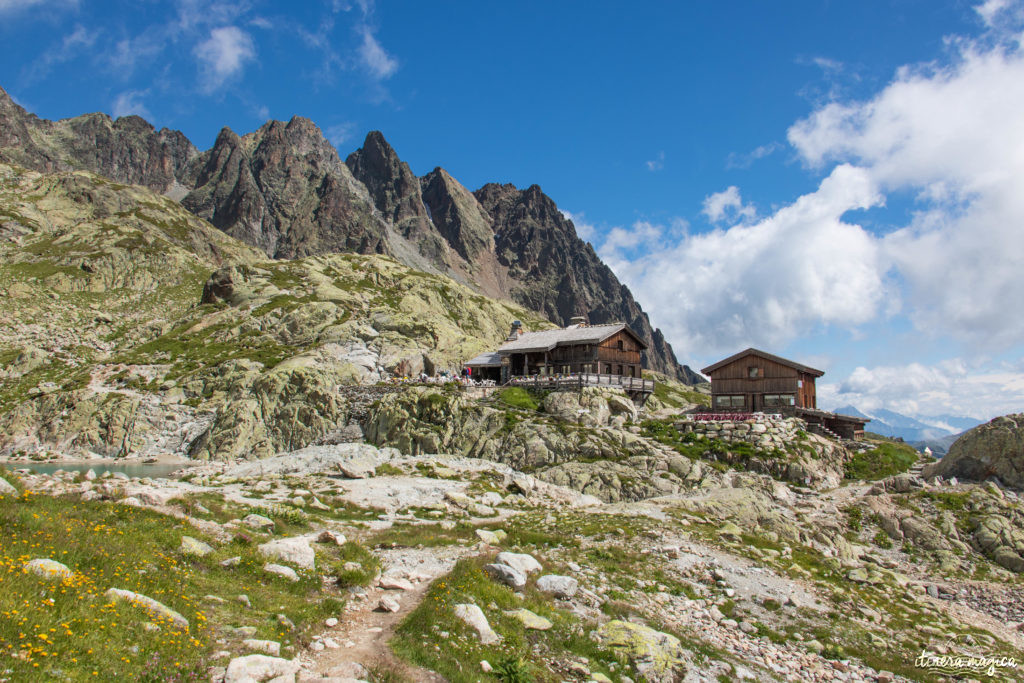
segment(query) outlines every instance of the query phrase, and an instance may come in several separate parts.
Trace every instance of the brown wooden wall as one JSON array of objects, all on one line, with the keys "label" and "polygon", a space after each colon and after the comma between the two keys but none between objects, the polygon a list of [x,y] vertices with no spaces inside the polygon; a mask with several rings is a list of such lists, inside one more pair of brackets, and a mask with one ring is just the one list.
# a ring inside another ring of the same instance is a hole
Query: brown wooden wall
[{"label": "brown wooden wall", "polygon": [[[641,377],[641,346],[628,332],[621,331],[598,345],[584,344],[558,346],[547,352],[546,361],[550,373],[579,373],[586,372]],[[523,363],[524,354],[511,354],[511,369],[513,375],[525,374],[530,375],[537,374],[539,367],[545,364],[545,354],[541,352],[530,352],[526,357],[527,364],[524,372]],[[620,340],[622,344],[622,349],[617,348]]]},{"label": "brown wooden wall", "polygon": [[[750,398],[755,395],[760,396],[766,394],[794,394],[797,407],[816,408],[815,377],[796,369],[759,356],[751,355],[739,359],[711,373],[712,387],[712,396],[721,395],[743,395],[747,397],[747,409],[762,409],[763,401]],[[749,378],[749,370],[752,366],[758,368],[758,378]]]}]

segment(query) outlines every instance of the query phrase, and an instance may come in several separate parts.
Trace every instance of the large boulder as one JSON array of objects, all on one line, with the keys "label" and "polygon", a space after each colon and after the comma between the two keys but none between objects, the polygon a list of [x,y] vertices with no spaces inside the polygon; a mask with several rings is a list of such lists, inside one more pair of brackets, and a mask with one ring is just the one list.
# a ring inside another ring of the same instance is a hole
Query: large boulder
[{"label": "large boulder", "polygon": [[275,540],[259,545],[258,550],[266,558],[280,560],[297,566],[303,569],[312,570],[315,566],[315,552],[309,543],[309,539],[305,537],[290,537]]},{"label": "large boulder", "polygon": [[996,418],[965,433],[951,446],[947,454],[938,462],[927,467],[923,473],[925,477],[943,476],[947,478],[955,476],[962,479],[983,480],[995,475],[1004,485],[1024,490],[1024,414],[1012,414]]},{"label": "large boulder", "polygon": [[686,652],[678,638],[668,633],[660,632],[646,626],[619,620],[612,620],[601,626],[597,632],[597,637],[600,642],[615,649],[621,649],[633,664],[640,678],[650,683],[671,683],[682,680],[687,670]]},{"label": "large boulder", "polygon": [[229,664],[224,679],[225,683],[260,683],[271,680],[280,681],[294,681],[300,666],[297,661],[259,654],[234,658]]},{"label": "large boulder", "polygon": [[186,630],[190,629],[188,620],[179,613],[153,598],[131,591],[115,588],[111,588],[106,591],[105,596],[110,602],[123,601],[146,610],[156,619],[169,621],[177,627]]}]

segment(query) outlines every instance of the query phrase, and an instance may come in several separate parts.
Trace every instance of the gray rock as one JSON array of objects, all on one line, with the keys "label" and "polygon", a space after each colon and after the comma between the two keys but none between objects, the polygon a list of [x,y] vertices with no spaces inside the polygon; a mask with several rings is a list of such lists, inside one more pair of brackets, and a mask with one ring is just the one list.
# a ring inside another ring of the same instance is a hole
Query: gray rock
[{"label": "gray rock", "polygon": [[203,557],[215,551],[213,547],[195,538],[187,536],[183,536],[181,541],[180,552],[185,555],[199,557]]},{"label": "gray rock", "polygon": [[300,576],[291,568],[286,566],[270,563],[266,563],[263,568],[266,572],[277,575],[292,581],[298,581]]},{"label": "gray rock", "polygon": [[259,553],[268,558],[280,560],[297,566],[304,569],[311,570],[315,568],[315,553],[306,537],[291,537],[270,541],[258,546]]},{"label": "gray rock", "polygon": [[189,626],[189,621],[179,613],[159,602],[145,595],[122,589],[110,588],[104,593],[107,599],[112,601],[121,600],[145,609],[157,618],[169,620],[179,628],[187,630]]},{"label": "gray rock", "polygon": [[517,591],[521,591],[525,587],[527,580],[526,574],[508,565],[500,563],[485,564],[484,570],[492,579],[507,586]]},{"label": "gray rock", "polygon": [[578,589],[578,581],[573,577],[557,575],[544,575],[537,579],[536,587],[540,591],[558,598],[565,599],[572,598],[576,593]]},{"label": "gray rock", "polygon": [[496,562],[500,564],[504,564],[513,568],[527,575],[532,572],[542,570],[542,566],[535,558],[528,554],[507,552],[502,552],[497,555]]},{"label": "gray rock", "polygon": [[478,636],[482,644],[486,645],[495,643],[500,640],[500,636],[494,632],[482,611],[477,605],[469,604],[456,604],[454,607],[455,616],[477,631]]},{"label": "gray rock", "polygon": [[241,642],[248,649],[253,650],[277,657],[275,656],[280,656],[281,644],[276,641],[251,639],[246,639]]},{"label": "gray rock", "polygon": [[275,521],[262,515],[253,513],[248,515],[242,519],[242,524],[250,528],[261,530],[267,528],[273,528],[275,525]]},{"label": "gray rock", "polygon": [[37,558],[26,563],[23,567],[24,571],[30,572],[45,579],[50,580],[60,581],[73,576],[74,572],[64,564],[51,559],[41,558]]},{"label": "gray rock", "polygon": [[301,667],[297,660],[290,660],[259,654],[235,658],[229,663],[224,679],[224,683],[262,683],[272,679],[281,683],[295,680],[295,676]]}]

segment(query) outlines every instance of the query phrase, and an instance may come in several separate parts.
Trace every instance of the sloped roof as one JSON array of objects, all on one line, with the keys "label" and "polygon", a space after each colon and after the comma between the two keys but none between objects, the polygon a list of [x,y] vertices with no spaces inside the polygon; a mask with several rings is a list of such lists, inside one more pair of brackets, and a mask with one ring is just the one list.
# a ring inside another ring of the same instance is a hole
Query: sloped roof
[{"label": "sloped roof", "polygon": [[500,353],[496,352],[484,352],[463,364],[467,366],[480,367],[491,367],[500,366],[502,363],[502,357]]},{"label": "sloped roof", "polygon": [[546,351],[560,345],[589,344],[599,343],[623,330],[627,330],[638,342],[643,349],[648,347],[625,323],[583,326],[571,326],[566,328],[523,333],[518,339],[506,343],[497,350],[501,354]]},{"label": "sloped roof", "polygon": [[721,368],[745,357],[753,355],[758,356],[795,369],[801,372],[819,377],[824,375],[824,372],[760,350],[751,348],[742,351],[701,370],[703,374],[707,375]]}]

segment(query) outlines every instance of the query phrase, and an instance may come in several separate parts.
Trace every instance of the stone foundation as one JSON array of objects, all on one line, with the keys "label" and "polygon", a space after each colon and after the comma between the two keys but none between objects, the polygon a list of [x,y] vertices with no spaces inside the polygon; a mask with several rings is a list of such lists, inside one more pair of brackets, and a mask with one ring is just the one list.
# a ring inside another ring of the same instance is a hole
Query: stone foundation
[{"label": "stone foundation", "polygon": [[772,414],[754,413],[750,418],[739,420],[699,420],[690,415],[676,425],[679,430],[722,440],[728,442],[745,442],[762,449],[783,448],[795,439],[798,430],[806,430],[806,423],[801,419]]}]

